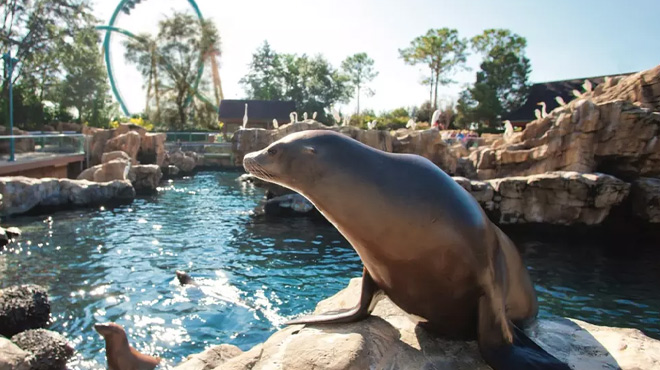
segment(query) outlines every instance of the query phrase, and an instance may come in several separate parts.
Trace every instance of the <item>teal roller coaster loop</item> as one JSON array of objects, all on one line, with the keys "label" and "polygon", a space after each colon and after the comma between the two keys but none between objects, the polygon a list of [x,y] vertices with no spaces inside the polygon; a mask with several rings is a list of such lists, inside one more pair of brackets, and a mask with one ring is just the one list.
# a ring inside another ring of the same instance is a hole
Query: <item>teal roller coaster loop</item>
[{"label": "teal roller coaster loop", "polygon": [[[143,0],[121,0],[111,16],[108,26],[98,26],[97,29],[106,30],[106,34],[103,42],[104,56],[107,71],[112,91],[115,97],[119,103],[124,114],[128,116],[130,114],[123,100],[115,82],[111,63],[110,46],[111,35],[113,31],[122,33],[130,37],[140,39],[128,31],[118,29],[114,27],[117,17],[120,11],[128,12]],[[204,68],[203,60],[204,56],[200,54],[198,64],[198,73],[192,87],[192,91],[188,96],[185,102],[186,107],[192,101],[193,95],[199,96],[197,89],[202,77]],[[205,21],[198,6],[194,0],[187,0],[192,7],[201,23]]]},{"label": "teal roller coaster loop", "polygon": [[[116,27],[108,26],[97,26],[96,29],[100,30],[104,30],[108,32],[116,32],[137,40],[141,42],[147,43],[147,41],[127,30]],[[200,100],[214,108],[217,112],[218,107],[207,98],[197,91],[194,87],[190,87],[190,96],[194,95],[200,99]],[[163,58],[165,65],[168,69],[173,70],[173,67]]]}]

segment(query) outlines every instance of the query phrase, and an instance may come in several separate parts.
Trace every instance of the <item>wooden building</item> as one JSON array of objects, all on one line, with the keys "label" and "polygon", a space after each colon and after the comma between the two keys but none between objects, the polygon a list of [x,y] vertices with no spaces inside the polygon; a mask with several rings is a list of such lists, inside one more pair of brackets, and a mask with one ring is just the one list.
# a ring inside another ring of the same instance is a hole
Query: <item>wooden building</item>
[{"label": "wooden building", "polygon": [[549,112],[559,106],[556,97],[561,97],[567,104],[576,98],[572,93],[574,89],[584,93],[582,86],[585,82],[585,80],[589,80],[594,88],[605,80],[606,77],[612,77],[625,76],[632,73],[620,74],[576,79],[537,83],[531,86],[527,100],[521,107],[502,118],[502,120],[509,120],[514,127],[520,127],[524,128],[526,124],[536,119],[535,112],[536,109],[542,109],[538,103],[545,102],[546,106],[546,111]]},{"label": "wooden building", "polygon": [[280,125],[290,122],[289,114],[297,109],[294,101],[278,101],[256,100],[232,100],[228,99],[221,101],[219,109],[219,121],[223,122],[227,132],[234,132],[242,126],[245,113],[245,106],[247,103],[247,113],[248,121],[246,127],[253,128],[257,128],[272,129],[272,122],[275,118]]}]

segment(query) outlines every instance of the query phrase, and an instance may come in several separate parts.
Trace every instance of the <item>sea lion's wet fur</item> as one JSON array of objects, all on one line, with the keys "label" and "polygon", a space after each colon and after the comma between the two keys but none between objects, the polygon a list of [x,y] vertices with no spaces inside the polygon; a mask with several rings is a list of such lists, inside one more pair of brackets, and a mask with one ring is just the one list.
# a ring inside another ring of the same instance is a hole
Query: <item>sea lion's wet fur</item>
[{"label": "sea lion's wet fur", "polygon": [[[420,156],[408,154],[391,154],[374,149],[338,133],[326,130],[295,132],[262,150],[246,155],[243,162],[246,170],[258,177],[292,189],[307,197],[354,247],[365,265],[365,278],[370,278],[391,300],[405,311],[427,320],[425,327],[446,337],[466,339],[477,338],[486,361],[494,367],[515,368],[569,369],[547,353],[545,360],[529,362],[510,353],[517,343],[513,324],[522,325],[535,318],[538,308],[536,296],[527,271],[512,241],[488,219],[479,205],[468,192],[430,161]],[[326,323],[354,321],[366,316],[365,307],[356,307],[352,312],[325,319],[321,316],[294,320],[295,323]],[[363,296],[371,293],[363,290]]]},{"label": "sea lion's wet fur", "polygon": [[115,323],[105,323],[103,324],[96,324],[94,327],[97,332],[103,336],[106,344],[106,357],[109,370],[153,370],[160,362],[160,358],[147,355],[141,353],[129,345],[127,336],[123,327]]}]

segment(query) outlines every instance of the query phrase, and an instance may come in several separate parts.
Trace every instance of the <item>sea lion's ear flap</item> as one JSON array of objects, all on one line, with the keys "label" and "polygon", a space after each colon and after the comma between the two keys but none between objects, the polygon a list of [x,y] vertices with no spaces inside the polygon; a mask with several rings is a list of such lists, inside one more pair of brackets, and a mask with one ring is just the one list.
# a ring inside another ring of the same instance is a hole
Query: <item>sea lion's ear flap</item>
[{"label": "sea lion's ear flap", "polygon": [[316,154],[316,148],[312,146],[305,146],[304,148],[304,152],[311,154]]}]

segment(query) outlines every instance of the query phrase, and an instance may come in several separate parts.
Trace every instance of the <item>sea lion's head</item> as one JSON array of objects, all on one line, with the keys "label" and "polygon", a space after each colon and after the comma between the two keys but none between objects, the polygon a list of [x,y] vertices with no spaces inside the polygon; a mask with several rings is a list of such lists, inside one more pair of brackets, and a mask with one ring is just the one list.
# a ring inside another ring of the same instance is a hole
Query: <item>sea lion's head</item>
[{"label": "sea lion's head", "polygon": [[127,337],[124,329],[121,325],[111,322],[106,323],[98,323],[94,325],[94,329],[102,336],[103,336],[106,341],[113,341],[122,340],[122,339],[127,341]]},{"label": "sea lion's head", "polygon": [[348,156],[344,151],[350,148],[352,139],[329,130],[310,130],[293,133],[271,144],[262,150],[246,154],[243,160],[243,166],[248,172],[265,181],[275,183],[305,194],[316,184],[321,183],[326,180],[327,176],[337,172],[333,170],[341,169],[341,161]]},{"label": "sea lion's head", "polygon": [[193,282],[193,278],[184,271],[178,270],[175,273],[178,280],[181,285],[190,284],[194,283]]}]

